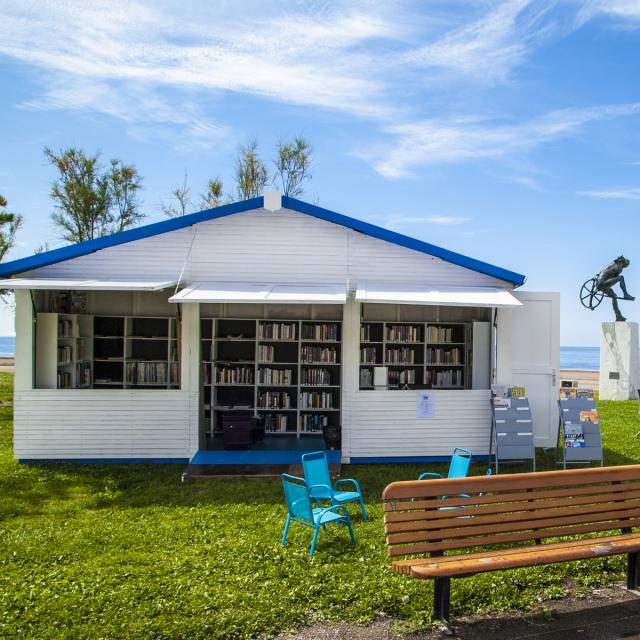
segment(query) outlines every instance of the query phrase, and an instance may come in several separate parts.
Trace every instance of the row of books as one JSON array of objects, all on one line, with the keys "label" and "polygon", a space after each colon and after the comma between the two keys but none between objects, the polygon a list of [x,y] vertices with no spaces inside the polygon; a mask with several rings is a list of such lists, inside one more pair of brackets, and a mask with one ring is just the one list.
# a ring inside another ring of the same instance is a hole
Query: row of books
[{"label": "row of books", "polygon": [[361,368],[360,371],[360,387],[373,387],[373,370],[368,368]]},{"label": "row of books", "polygon": [[267,391],[269,392],[264,392],[259,395],[258,403],[258,407],[264,409],[282,409],[291,407],[291,397],[289,393],[285,392],[279,392]]},{"label": "row of books", "polygon": [[330,392],[302,392],[300,395],[300,409],[328,409],[333,408],[333,394]]},{"label": "row of books", "polygon": [[334,341],[339,340],[339,326],[334,323],[325,323],[321,324],[303,324],[301,331],[303,340]]},{"label": "row of books", "polygon": [[337,363],[337,351],[335,347],[321,347],[305,345],[301,349],[301,362],[306,363]]},{"label": "row of books", "polygon": [[375,347],[362,347],[360,350],[360,364],[376,364],[377,356],[377,352]]},{"label": "row of books", "polygon": [[303,368],[301,372],[301,385],[332,385],[332,375],[330,369],[314,368]]},{"label": "row of books", "polygon": [[363,342],[369,342],[372,340],[371,335],[371,325],[366,324],[362,324],[360,328],[360,341]]},{"label": "row of books", "polygon": [[57,346],[57,353],[58,363],[62,365],[62,364],[66,364],[70,363],[73,357],[73,351],[71,346],[67,345],[68,346]]},{"label": "row of books", "polygon": [[303,432],[312,433],[317,433],[322,432],[324,428],[328,426],[329,420],[328,415],[318,414],[311,415],[308,414],[300,416],[300,427]]},{"label": "row of books", "polygon": [[215,384],[253,384],[254,380],[254,371],[253,367],[240,366],[238,367],[216,367],[215,374]]},{"label": "row of books", "polygon": [[401,348],[388,348],[386,352],[386,363],[391,364],[415,364],[415,350],[407,347],[403,347]]},{"label": "row of books", "polygon": [[454,338],[453,327],[427,326],[427,334],[426,336],[427,342],[436,342],[440,343],[453,342]]},{"label": "row of books", "polygon": [[260,368],[258,375],[259,383],[267,385],[289,385],[293,384],[293,371],[290,369],[282,369]]},{"label": "row of books", "polygon": [[[126,380],[127,384],[151,384],[166,385],[168,382],[168,367],[167,363],[153,362],[130,362],[126,364]],[[177,366],[175,372],[177,376]]]},{"label": "row of books", "polygon": [[427,383],[435,387],[440,387],[463,386],[463,372],[460,370],[451,370],[446,370],[442,371],[430,370],[427,371]]},{"label": "row of books", "polygon": [[388,373],[388,384],[391,386],[401,386],[407,384],[416,384],[416,369],[400,370],[390,370]]},{"label": "row of books", "polygon": [[75,337],[79,336],[79,328],[76,324],[74,327],[74,322],[70,319],[66,320],[58,320],[58,337],[62,338]]},{"label": "row of books", "polygon": [[60,389],[72,388],[72,381],[71,372],[64,371],[58,370],[57,375],[57,387]]},{"label": "row of books", "polygon": [[87,387],[91,386],[91,367],[90,363],[86,362],[82,362],[76,364],[76,387]]},{"label": "row of books", "polygon": [[259,338],[263,339],[282,340],[296,340],[296,323],[261,322],[259,324]]},{"label": "row of books", "polygon": [[261,362],[274,362],[275,350],[273,345],[258,345],[258,360]]},{"label": "row of books", "polygon": [[287,428],[289,423],[289,416],[282,414],[268,414],[264,416],[264,423],[265,431],[271,433],[282,433],[287,432]]},{"label": "row of books", "polygon": [[451,349],[433,348],[427,349],[427,354],[428,364],[438,364],[461,365],[462,364],[462,350],[456,347]]},{"label": "row of books", "polygon": [[421,341],[421,332],[419,326],[411,325],[386,325],[386,340],[393,342],[417,342]]}]

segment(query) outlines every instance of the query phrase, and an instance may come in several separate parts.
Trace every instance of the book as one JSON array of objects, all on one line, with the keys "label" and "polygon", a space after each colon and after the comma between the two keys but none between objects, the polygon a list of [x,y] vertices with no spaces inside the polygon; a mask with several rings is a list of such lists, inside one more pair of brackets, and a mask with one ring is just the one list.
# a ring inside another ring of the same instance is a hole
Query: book
[{"label": "book", "polygon": [[580,398],[592,400],[594,399],[594,394],[593,389],[585,388],[577,388],[575,397]]},{"label": "book", "polygon": [[576,388],[570,387],[560,387],[559,393],[560,395],[560,399],[573,399],[577,397],[576,392]]},{"label": "book", "polygon": [[564,431],[564,440],[565,448],[584,448],[585,446],[584,432],[581,425],[566,425]]},{"label": "book", "polygon": [[511,400],[510,398],[500,397],[497,397],[493,398],[493,404],[494,408],[511,408]]},{"label": "book", "polygon": [[582,410],[579,415],[579,419],[581,423],[589,423],[598,424],[599,420],[598,411],[594,409],[595,410]]}]

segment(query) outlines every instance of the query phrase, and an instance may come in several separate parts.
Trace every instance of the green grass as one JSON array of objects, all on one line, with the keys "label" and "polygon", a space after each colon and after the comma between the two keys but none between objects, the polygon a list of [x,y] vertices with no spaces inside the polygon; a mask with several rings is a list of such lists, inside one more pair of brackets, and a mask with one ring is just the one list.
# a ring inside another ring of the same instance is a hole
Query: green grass
[{"label": "green grass", "polygon": [[[293,525],[286,548],[279,545],[285,514],[280,485],[274,481],[215,480],[180,483],[181,465],[20,465],[12,459],[12,407],[0,407],[0,638],[243,638],[271,636],[319,618],[367,623],[384,614],[398,619],[405,628],[420,629],[430,625],[431,583],[392,574],[384,543],[380,494],[389,481],[415,478],[422,465],[368,465],[343,467],[343,476],[358,478],[364,490],[370,519],[364,523],[354,516],[357,547],[351,547],[341,526],[322,531],[315,560],[308,560],[310,531]],[[623,579],[624,558],[616,558],[489,574],[453,581],[452,606],[454,615],[536,606],[540,598],[555,598],[564,595],[568,578],[581,589]],[[604,428],[605,463],[622,464],[640,460],[639,422],[636,402],[603,402],[599,404]],[[0,399],[10,400],[12,376],[0,373]],[[540,457],[542,468],[556,468],[552,453]],[[473,473],[484,473],[487,465],[475,464]]]}]

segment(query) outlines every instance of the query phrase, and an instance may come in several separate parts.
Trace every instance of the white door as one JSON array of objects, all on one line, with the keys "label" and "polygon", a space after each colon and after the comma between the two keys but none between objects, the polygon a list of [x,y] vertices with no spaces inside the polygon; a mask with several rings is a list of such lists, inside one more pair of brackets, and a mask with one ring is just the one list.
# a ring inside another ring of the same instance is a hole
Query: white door
[{"label": "white door", "polygon": [[514,385],[524,385],[531,409],[536,447],[555,447],[558,430],[559,358],[560,344],[560,320],[559,293],[517,292],[513,293],[524,306],[512,308],[511,331],[512,380]]}]

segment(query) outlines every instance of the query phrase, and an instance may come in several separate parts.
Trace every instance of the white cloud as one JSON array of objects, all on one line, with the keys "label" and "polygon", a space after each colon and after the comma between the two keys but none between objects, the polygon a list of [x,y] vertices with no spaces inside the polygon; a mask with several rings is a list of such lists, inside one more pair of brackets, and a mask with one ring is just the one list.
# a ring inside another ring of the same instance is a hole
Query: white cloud
[{"label": "white cloud", "polygon": [[581,22],[585,22],[594,18],[600,15],[605,15],[619,20],[620,24],[628,27],[633,26],[640,26],[640,0],[591,0],[590,2],[586,2],[579,12],[578,18]]},{"label": "white cloud", "polygon": [[529,0],[510,0],[498,4],[472,24],[465,25],[446,34],[441,38],[406,54],[405,58],[407,62],[423,67],[438,67],[457,72],[483,82],[504,81],[515,67],[523,63],[531,45],[546,33],[548,27],[542,23],[542,19],[554,3],[550,2],[533,2]]},{"label": "white cloud", "polygon": [[394,215],[387,218],[382,226],[392,230],[411,225],[430,224],[451,226],[462,225],[472,219],[465,217],[443,215],[421,216],[410,216]]},{"label": "white cloud", "polygon": [[578,192],[578,195],[600,199],[613,199],[636,200],[640,200],[640,188],[624,188],[626,189],[603,190],[599,191],[595,190],[582,191]]},{"label": "white cloud", "polygon": [[382,175],[389,178],[397,178],[409,175],[416,168],[434,164],[453,163],[481,159],[495,159],[526,152],[546,143],[575,134],[584,126],[591,122],[640,113],[640,102],[620,105],[607,105],[583,109],[567,109],[550,112],[540,117],[521,123],[495,121],[477,116],[447,120],[431,120],[391,126],[385,130],[395,138],[386,148],[371,150],[367,155],[373,159],[375,169]]}]

